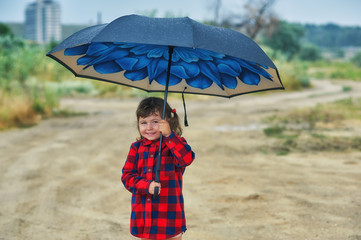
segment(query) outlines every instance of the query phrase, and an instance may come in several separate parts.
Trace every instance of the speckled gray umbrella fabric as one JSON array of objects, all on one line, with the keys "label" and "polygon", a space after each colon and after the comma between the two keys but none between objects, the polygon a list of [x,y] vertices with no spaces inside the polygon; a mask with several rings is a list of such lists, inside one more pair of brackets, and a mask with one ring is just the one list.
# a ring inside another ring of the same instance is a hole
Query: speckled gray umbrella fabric
[{"label": "speckled gray umbrella fabric", "polygon": [[211,95],[226,97],[231,97],[247,93],[275,89],[283,89],[277,68],[271,60],[255,42],[246,36],[233,30],[205,25],[188,18],[152,18],[136,15],[127,15],[119,18],[108,24],[97,25],[82,30],[74,34],[65,40],[46,55],[56,60],[73,72],[76,76],[112,82],[145,90],[150,92],[155,91],[164,92],[167,81],[167,73],[169,57],[169,47],[172,47],[173,52],[169,77],[169,92],[180,92]]}]

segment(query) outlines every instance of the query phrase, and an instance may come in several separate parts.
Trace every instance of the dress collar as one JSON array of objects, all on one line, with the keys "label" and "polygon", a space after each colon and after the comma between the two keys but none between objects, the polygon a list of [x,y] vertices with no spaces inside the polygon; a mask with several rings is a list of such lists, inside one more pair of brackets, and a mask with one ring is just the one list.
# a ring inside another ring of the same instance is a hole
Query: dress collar
[{"label": "dress collar", "polygon": [[159,140],[152,141],[145,138],[143,138],[142,141],[143,145],[148,146],[146,145],[157,144],[159,143]]},{"label": "dress collar", "polygon": [[[141,140],[142,144],[145,146],[152,145],[152,144],[154,145],[158,145],[159,147],[159,139],[157,140],[152,141],[144,138],[142,139]],[[162,148],[165,144],[164,138],[163,137]]]}]

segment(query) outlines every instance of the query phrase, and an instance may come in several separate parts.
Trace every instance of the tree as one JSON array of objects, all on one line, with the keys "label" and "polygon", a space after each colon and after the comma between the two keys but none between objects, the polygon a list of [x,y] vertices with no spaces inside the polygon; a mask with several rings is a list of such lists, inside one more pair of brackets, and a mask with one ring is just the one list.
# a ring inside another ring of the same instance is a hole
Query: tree
[{"label": "tree", "polygon": [[361,26],[341,26],[333,24],[317,25],[305,24],[306,32],[305,37],[307,41],[322,47],[332,48],[336,48],[352,46],[361,46]]},{"label": "tree", "polygon": [[278,22],[278,20],[271,10],[271,6],[274,4],[275,0],[259,0],[255,1],[250,1],[244,6],[247,11],[245,15],[245,21],[246,21],[244,25],[247,34],[250,38],[255,39],[257,35],[262,29],[271,27],[274,24]]},{"label": "tree", "polygon": [[232,28],[238,31],[243,32],[251,38],[255,39],[260,32],[265,29],[269,29],[273,27],[278,21],[278,19],[272,10],[272,6],[276,0],[249,0],[243,5],[242,9],[237,9],[237,7],[233,7],[232,10],[225,14],[221,15],[221,7],[223,7],[221,0],[215,0],[211,5],[212,12],[214,10],[214,20],[211,22],[215,25],[225,27]]},{"label": "tree", "polygon": [[1,23],[0,24],[0,36],[8,36],[13,37],[14,35],[11,29],[8,25]]},{"label": "tree", "polygon": [[299,24],[289,23],[285,21],[281,21],[274,31],[264,41],[264,43],[273,49],[280,52],[284,53],[289,61],[300,51],[301,47],[301,38],[305,35],[305,30],[303,26]]},{"label": "tree", "polygon": [[211,12],[210,15],[213,15],[213,18],[202,22],[205,24],[215,26],[221,26],[221,14],[220,12],[222,4],[222,0],[215,0],[207,2],[207,9]]}]

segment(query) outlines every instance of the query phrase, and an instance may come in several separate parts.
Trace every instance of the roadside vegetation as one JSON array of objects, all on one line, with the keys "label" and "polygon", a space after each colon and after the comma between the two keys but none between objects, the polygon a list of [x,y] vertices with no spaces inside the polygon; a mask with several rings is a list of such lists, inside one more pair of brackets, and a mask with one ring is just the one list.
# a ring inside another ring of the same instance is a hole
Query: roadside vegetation
[{"label": "roadside vegetation", "polygon": [[334,151],[361,150],[361,137],[353,136],[352,133],[361,127],[361,98],[356,99],[348,98],[325,104],[320,104],[311,108],[296,109],[283,115],[275,115],[262,120],[271,126],[264,129],[264,134],[269,137],[275,140],[272,145],[263,150],[267,152],[273,152],[279,155],[285,155],[291,152],[320,151]]}]

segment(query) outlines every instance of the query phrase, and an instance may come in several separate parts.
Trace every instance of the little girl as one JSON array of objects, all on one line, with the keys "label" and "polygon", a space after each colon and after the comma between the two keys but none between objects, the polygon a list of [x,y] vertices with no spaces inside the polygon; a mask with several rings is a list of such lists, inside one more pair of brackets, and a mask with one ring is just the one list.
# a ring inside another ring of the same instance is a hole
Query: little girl
[{"label": "little girl", "polygon": [[[182,235],[186,230],[186,224],[182,191],[182,179],[185,168],[193,162],[195,156],[185,139],[181,137],[182,131],[176,111],[166,104],[165,119],[162,121],[163,99],[154,97],[150,97],[141,101],[137,109],[136,113],[140,138],[132,144],[124,166],[122,172],[122,181],[126,189],[132,193],[130,230],[131,234],[142,239],[170,239],[175,240],[182,239]],[[155,175],[156,163],[159,147],[159,140],[162,132],[163,138],[161,160],[160,183],[153,181]],[[152,197],[155,187],[159,187],[159,198],[155,199]]]}]

